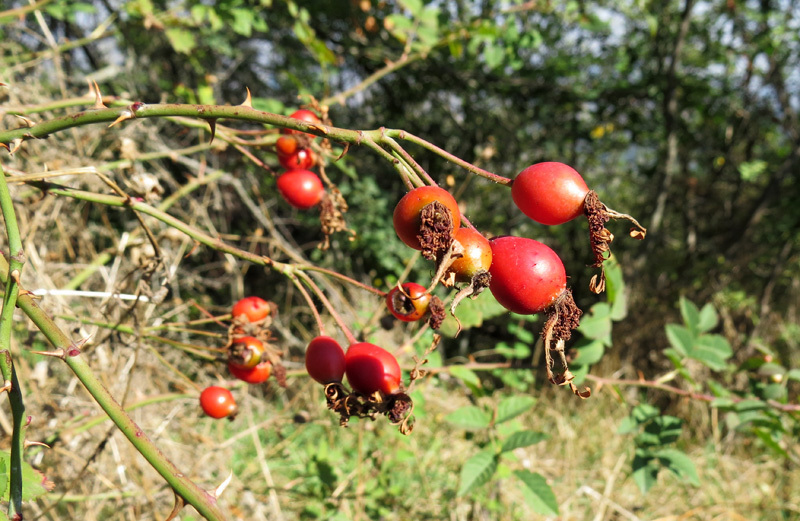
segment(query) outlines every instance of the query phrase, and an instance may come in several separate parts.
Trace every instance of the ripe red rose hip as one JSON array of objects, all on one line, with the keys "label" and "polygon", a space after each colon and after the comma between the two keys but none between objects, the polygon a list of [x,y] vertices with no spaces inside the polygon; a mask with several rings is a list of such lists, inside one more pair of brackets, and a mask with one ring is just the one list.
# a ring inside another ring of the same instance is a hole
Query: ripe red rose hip
[{"label": "ripe red rose hip", "polygon": [[511,311],[520,314],[535,314],[543,311],[554,303],[566,288],[566,273],[562,262],[556,253],[549,247],[533,239],[509,236],[503,236],[491,240],[492,257],[490,290],[498,302]]},{"label": "ripe red rose hip", "polygon": [[311,171],[300,169],[288,171],[278,177],[277,183],[277,187],[280,193],[289,204],[299,209],[308,209],[316,205],[321,201],[324,191],[323,185],[319,177]]},{"label": "ripe red rose hip", "polygon": [[324,385],[334,382],[341,382],[345,371],[345,352],[337,341],[330,337],[324,336],[318,336],[311,341],[306,349],[305,358],[305,366],[309,375],[314,380]]},{"label": "ripe red rose hip", "polygon": [[535,164],[524,169],[513,181],[511,188],[513,201],[528,217],[542,224],[551,225],[561,224],[571,220],[583,213],[584,201],[589,190],[584,180],[580,174],[568,165],[557,162],[544,162]]},{"label": "ripe red rose hip", "polygon": [[270,304],[262,298],[255,296],[250,296],[241,299],[235,303],[232,309],[232,316],[235,318],[244,315],[249,322],[258,322],[264,319],[270,314],[271,310]]},{"label": "ripe red rose hip", "polygon": [[259,384],[265,382],[270,377],[272,368],[270,361],[264,361],[251,368],[241,368],[229,362],[228,367],[229,372],[236,378],[251,384]]},{"label": "ripe red rose hip", "polygon": [[345,355],[345,372],[350,386],[356,391],[365,395],[370,395],[378,391],[391,395],[399,389],[402,375],[401,370],[396,358],[391,353],[380,347],[370,343],[363,342],[354,344],[349,347]]},{"label": "ripe red rose hip", "polygon": [[402,291],[396,285],[386,296],[386,301],[388,309],[394,316],[400,320],[408,322],[418,321],[424,317],[428,310],[431,299],[431,294],[427,293],[426,288],[417,283],[409,282],[402,284]]},{"label": "ripe red rose hip", "polygon": [[278,160],[281,165],[288,170],[303,169],[307,169],[314,165],[315,161],[315,156],[313,152],[310,148],[298,148],[295,152],[288,154],[283,154],[278,151]]},{"label": "ripe red rose hip", "polygon": [[413,189],[403,196],[396,206],[393,215],[393,222],[396,233],[403,242],[414,249],[421,250],[422,246],[418,237],[421,225],[421,213],[424,207],[437,200],[449,210],[453,225],[453,230],[457,230],[460,225],[460,212],[457,202],[449,192],[439,187],[433,186],[424,186]]},{"label": "ripe red rose hip", "polygon": [[[304,121],[313,124],[320,124],[321,122],[320,118],[313,112],[309,110],[305,109],[299,109],[290,115],[290,117]],[[287,134],[303,134],[303,132],[291,129],[283,128],[280,133]],[[314,139],[317,136],[305,133]]]},{"label": "ripe red rose hip", "polygon": [[214,386],[210,386],[202,391],[199,398],[201,407],[206,415],[218,419],[234,415],[237,411],[237,406],[234,398],[230,391],[222,387]]}]

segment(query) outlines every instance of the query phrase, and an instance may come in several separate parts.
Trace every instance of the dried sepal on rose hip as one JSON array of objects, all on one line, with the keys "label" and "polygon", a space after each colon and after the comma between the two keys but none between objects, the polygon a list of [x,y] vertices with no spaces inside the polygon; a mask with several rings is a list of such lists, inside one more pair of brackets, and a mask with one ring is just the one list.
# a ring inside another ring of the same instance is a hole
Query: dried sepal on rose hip
[{"label": "dried sepal on rose hip", "polygon": [[349,240],[354,240],[355,236],[355,232],[349,229],[343,215],[348,211],[349,207],[346,201],[337,186],[327,181],[329,181],[326,177],[327,189],[323,195],[320,204],[320,218],[321,230],[324,236],[323,240],[318,246],[319,249],[326,250],[330,247],[330,236],[337,232],[346,231],[350,233]]},{"label": "dried sepal on rose hip", "polygon": [[[354,417],[375,419],[379,415],[385,415],[394,424],[399,424],[401,432],[405,434],[410,433],[412,420],[410,416],[413,406],[411,399],[404,391],[400,367],[394,355],[379,346],[365,342],[356,342],[349,347],[344,355],[344,373],[353,392],[349,392],[340,381],[329,381],[324,388],[328,408],[340,415],[340,425],[346,426],[350,418]],[[338,353],[335,358],[339,360]]]},{"label": "dried sepal on rose hip", "polygon": [[590,243],[594,258],[593,267],[600,267],[601,274],[592,278],[590,289],[596,293],[601,293],[605,288],[605,277],[603,263],[608,256],[609,248],[614,236],[604,225],[611,219],[627,219],[634,225],[630,232],[631,238],[644,239],[647,231],[633,217],[612,210],[601,203],[596,193],[589,189],[581,175],[571,167],[559,162],[542,162],[530,166],[521,171],[513,181],[511,187],[512,197],[516,206],[532,219],[542,224],[551,225],[562,224],[584,214],[589,222],[590,232]]},{"label": "dried sepal on rose hip", "polygon": [[[544,340],[547,377],[553,384],[568,385],[577,396],[588,398],[592,392],[587,388],[580,390],[574,385],[564,351],[565,342],[570,338],[572,329],[577,328],[582,313],[575,303],[571,292],[566,286],[566,273],[562,262],[556,253],[546,245],[532,239],[510,236],[496,237],[490,241],[493,253],[493,261],[490,270],[491,275],[490,290],[497,301],[510,311],[520,314],[536,314],[543,313],[548,317],[542,332]],[[553,352],[557,353],[565,372],[558,375],[553,375]]]},{"label": "dried sepal on rose hip", "polygon": [[393,215],[393,224],[398,237],[406,244],[414,249],[421,250],[424,257],[432,261],[447,252],[452,242],[454,231],[460,227],[460,211],[457,203],[451,194],[442,188],[434,186],[424,186],[413,189],[403,196],[396,206]]}]

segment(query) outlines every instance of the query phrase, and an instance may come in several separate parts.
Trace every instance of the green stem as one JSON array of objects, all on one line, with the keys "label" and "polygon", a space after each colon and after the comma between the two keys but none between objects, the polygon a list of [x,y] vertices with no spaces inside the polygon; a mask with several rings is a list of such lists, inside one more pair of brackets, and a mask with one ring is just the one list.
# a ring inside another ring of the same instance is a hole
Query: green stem
[{"label": "green stem", "polygon": [[386,136],[390,138],[396,138],[411,142],[428,150],[476,175],[483,177],[498,184],[509,185],[513,182],[511,179],[491,173],[491,172],[481,169],[472,164],[417,136],[402,130],[386,130]]},{"label": "green stem", "polygon": [[0,204],[7,232],[9,248],[9,262],[4,274],[7,282],[3,298],[3,307],[0,313],[0,369],[4,378],[3,389],[8,391],[13,423],[12,441],[10,459],[10,499],[8,511],[9,520],[22,516],[22,455],[24,448],[24,431],[27,424],[25,416],[25,406],[11,355],[11,336],[13,325],[13,315],[17,302],[19,291],[18,281],[24,262],[24,255],[13,203],[2,166],[0,166]]},{"label": "green stem", "polygon": [[[201,488],[181,473],[170,460],[165,457],[149,438],[127,414],[124,409],[114,398],[91,369],[79,348],[53,321],[47,313],[43,311],[29,295],[24,294],[19,297],[18,305],[57,350],[64,350],[62,358],[94,399],[122,432],[150,464],[185,501],[190,504],[203,516],[212,521],[223,520],[224,516],[217,506],[215,497]],[[8,284],[8,263],[4,257],[0,255],[0,283]]]}]

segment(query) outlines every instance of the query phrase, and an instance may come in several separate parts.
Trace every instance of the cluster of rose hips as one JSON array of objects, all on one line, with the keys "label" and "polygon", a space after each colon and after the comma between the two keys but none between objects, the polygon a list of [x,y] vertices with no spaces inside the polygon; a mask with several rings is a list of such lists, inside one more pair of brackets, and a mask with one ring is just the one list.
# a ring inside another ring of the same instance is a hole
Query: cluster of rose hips
[{"label": "cluster of rose hips", "polygon": [[[351,344],[345,352],[337,341],[327,336],[318,336],[311,341],[306,349],[305,360],[306,369],[310,377],[324,386],[328,408],[340,415],[340,424],[344,426],[352,416],[373,419],[380,414],[385,415],[391,423],[399,425],[402,433],[409,433],[413,427],[412,402],[403,384],[401,368],[395,356],[388,351],[372,343],[358,342]],[[420,371],[416,368],[412,373],[411,382],[418,377]],[[352,391],[348,391],[342,382],[345,375]]]},{"label": "cluster of rose hips", "polygon": [[[392,289],[387,296],[387,305],[393,316],[406,321],[420,320],[427,311],[431,313],[430,327],[437,328],[443,318],[432,304],[436,298],[429,292],[440,282],[448,287],[461,284],[460,290],[453,299],[450,310],[455,318],[455,308],[463,298],[476,296],[487,287],[502,306],[518,314],[545,314],[547,319],[543,329],[547,376],[552,383],[569,386],[576,395],[585,398],[591,394],[588,389],[580,390],[572,383],[573,377],[568,368],[564,345],[578,325],[582,313],[573,300],[562,261],[552,249],[534,239],[502,235],[488,240],[474,228],[461,226],[461,215],[456,201],[449,192],[437,186],[423,186],[409,191],[397,204],[393,217],[395,231],[402,241],[436,263],[434,279],[428,290],[417,283],[409,282]],[[598,294],[605,289],[605,280],[602,266],[607,257],[613,236],[604,224],[613,218],[626,218],[634,224],[631,235],[642,240],[646,231],[631,217],[608,209],[588,187],[580,174],[568,165],[556,162],[542,162],[524,169],[511,183],[512,200],[527,216],[544,225],[560,225],[584,214],[589,221],[590,243],[594,258],[591,266],[601,268],[601,274],[592,278],[589,289]],[[564,369],[561,374],[553,374],[554,352]]]},{"label": "cluster of rose hips", "polygon": [[[404,243],[435,263],[434,277],[427,288],[415,282],[400,283],[385,295],[386,308],[399,320],[413,322],[429,316],[429,326],[438,330],[446,316],[443,302],[431,292],[438,284],[459,289],[451,301],[450,313],[454,316],[458,304],[466,297],[474,298],[487,288],[502,306],[518,314],[544,314],[547,318],[543,331],[547,376],[553,384],[568,385],[575,394],[586,399],[591,391],[578,389],[568,368],[564,345],[580,322],[581,311],[574,302],[562,261],[551,248],[533,239],[513,236],[485,237],[462,217],[457,202],[449,192],[437,186],[420,186],[409,191],[394,208],[393,223],[397,235]],[[324,385],[328,408],[339,414],[342,426],[353,416],[373,418],[382,413],[407,434],[413,426],[413,403],[407,393],[415,380],[423,374],[418,367],[426,362],[416,359],[408,387],[403,385],[401,368],[393,353],[368,342],[358,342],[346,331],[351,344],[345,351],[335,339],[324,335],[314,338],[306,348],[305,367],[312,379]],[[599,276],[593,277],[589,288],[597,294],[605,290],[603,268],[613,236],[604,226],[611,218],[627,218],[635,224],[630,236],[643,239],[645,231],[632,217],[609,210],[588,187],[578,172],[561,162],[544,162],[525,168],[510,184],[514,203],[533,220],[546,225],[564,224],[584,213],[589,221],[590,243],[595,261],[590,266],[602,268]],[[274,305],[250,296],[234,305],[228,345],[228,368],[232,375],[250,383],[263,383],[276,368],[276,378],[285,386],[279,351],[269,346],[269,325]],[[308,209],[322,201],[325,193],[320,177],[308,170],[316,161],[310,146],[312,136],[286,129],[276,143],[279,162],[288,170],[277,179],[280,194],[294,207]],[[212,417],[230,417],[237,409],[229,391],[211,386],[201,395],[201,406]],[[318,124],[321,120],[312,112],[304,109],[293,113],[291,117]],[[553,374],[554,354],[558,357],[564,371]],[[351,390],[343,384],[345,376]]]},{"label": "cluster of rose hips", "polygon": [[[282,129],[275,146],[279,164],[287,170],[277,178],[277,187],[279,192],[286,201],[295,208],[306,210],[319,204],[325,191],[323,184],[318,175],[310,170],[317,162],[316,156],[311,147],[314,136],[291,129]],[[300,109],[291,114],[290,117],[314,124],[320,124],[321,120],[315,113],[307,109]]]},{"label": "cluster of rose hips", "polygon": [[[224,347],[227,357],[227,369],[233,377],[251,384],[262,384],[274,373],[280,384],[285,386],[285,375],[280,360],[281,352],[270,344],[271,336],[269,328],[275,313],[276,305],[256,296],[241,298],[231,309],[232,321],[228,331],[228,344]],[[236,402],[229,390],[218,386],[210,386],[203,391],[200,396],[201,407],[206,414],[214,418],[233,418],[237,411]]]}]

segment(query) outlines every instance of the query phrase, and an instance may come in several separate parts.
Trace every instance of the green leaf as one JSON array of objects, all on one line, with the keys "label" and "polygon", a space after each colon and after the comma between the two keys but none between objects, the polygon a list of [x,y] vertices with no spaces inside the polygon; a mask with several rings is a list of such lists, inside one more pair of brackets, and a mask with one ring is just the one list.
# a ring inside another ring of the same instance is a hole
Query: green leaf
[{"label": "green leaf", "polygon": [[790,456],[785,449],[781,447],[768,430],[760,428],[756,428],[753,432],[766,446],[776,454],[784,458],[790,458]]},{"label": "green leaf", "polygon": [[691,333],[692,332],[695,336],[698,332],[698,325],[700,321],[700,311],[694,303],[684,297],[680,297],[679,304],[684,323]]},{"label": "green leaf", "polygon": [[527,470],[519,470],[514,473],[525,486],[522,490],[526,500],[533,510],[539,514],[547,516],[556,516],[559,514],[558,507],[558,503],[552,489],[547,483],[544,477],[537,473],[534,473]]},{"label": "green leaf", "polygon": [[791,380],[800,381],[800,369],[792,369],[786,373],[786,378]]},{"label": "green leaf", "polygon": [[[29,463],[22,461],[22,485],[23,489],[22,496],[22,501],[30,501],[54,489],[54,483],[48,480],[42,473],[35,469]],[[10,493],[9,489],[10,475],[8,471],[10,467],[10,452],[2,451],[0,454],[0,483],[0,487],[3,491],[2,497],[5,502],[10,501]]]},{"label": "green leaf", "polygon": [[404,8],[409,10],[414,17],[418,17],[422,12],[423,8],[423,4],[422,0],[401,0],[400,3]]},{"label": "green leaf", "polygon": [[547,434],[540,432],[525,430],[512,433],[503,443],[501,450],[503,452],[508,452],[516,449],[533,445],[549,438]]},{"label": "green leaf", "polygon": [[646,403],[642,403],[632,409],[630,415],[638,424],[643,424],[659,416],[661,411],[655,407]]},{"label": "green leaf", "polygon": [[571,362],[571,366],[580,366],[580,367],[592,365],[601,360],[605,351],[605,346],[603,342],[599,340],[592,340],[582,339],[574,345],[577,355]]},{"label": "green leaf", "polygon": [[477,453],[467,460],[462,468],[460,476],[460,483],[457,495],[462,496],[475,488],[483,485],[491,479],[497,469],[498,461],[497,454],[492,450],[485,450]]},{"label": "green leaf", "polygon": [[610,318],[614,321],[619,321],[624,319],[627,315],[628,307],[624,281],[621,266],[613,255],[604,262],[604,270],[606,278],[606,293],[608,301],[611,306],[610,313]]},{"label": "green leaf", "polygon": [[699,486],[700,483],[696,468],[692,460],[683,452],[676,449],[666,448],[654,452],[654,456],[659,459],[663,466],[667,468],[679,477],[684,479],[694,486]]},{"label": "green leaf", "polygon": [[696,341],[694,349],[690,354],[691,358],[699,361],[711,369],[717,371],[725,369],[727,360],[734,354],[729,343],[726,338],[720,335],[705,334],[700,336]]},{"label": "green leaf", "polygon": [[536,399],[530,396],[512,396],[501,401],[498,405],[495,423],[499,424],[510,420],[532,408],[536,402]]},{"label": "green leaf", "polygon": [[645,494],[655,485],[660,467],[659,467],[649,451],[643,451],[637,450],[632,463],[633,475],[634,481],[637,485],[642,493]]},{"label": "green leaf", "polygon": [[759,160],[749,162],[741,163],[738,168],[742,180],[752,182],[756,180],[762,173],[766,171],[768,165],[767,161]]},{"label": "green leaf", "polygon": [[231,13],[233,16],[233,20],[230,25],[234,32],[247,37],[251,36],[254,17],[254,13],[249,9],[239,8],[231,9]]},{"label": "green leaf", "polygon": [[194,50],[197,44],[194,36],[190,31],[180,28],[171,28],[164,31],[171,45],[176,52],[187,54]]},{"label": "green leaf", "polygon": [[610,314],[611,310],[609,304],[600,302],[592,306],[588,314],[584,315],[577,330],[586,337],[593,340],[600,340],[606,345],[611,346],[611,337],[612,323]]},{"label": "green leaf", "polygon": [[694,337],[688,328],[676,324],[666,324],[665,329],[668,340],[675,351],[679,353],[683,357],[689,357],[694,345]]},{"label": "green leaf", "polygon": [[699,332],[707,332],[715,328],[718,323],[718,315],[713,305],[707,302],[700,311],[697,327]]},{"label": "green leaf", "polygon": [[481,429],[489,426],[491,420],[489,414],[478,406],[465,406],[449,414],[445,418],[446,421],[458,427],[466,429]]},{"label": "green leaf", "polygon": [[449,367],[449,374],[454,377],[460,380],[472,388],[481,388],[480,379],[475,372],[462,366],[455,365]]},{"label": "green leaf", "polygon": [[[475,299],[468,298],[463,300],[456,309],[456,314],[463,330],[480,327],[484,321],[507,313],[507,310],[500,305],[488,292],[484,292]],[[458,326],[456,320],[448,313],[439,331],[441,334],[452,337],[456,334]]]}]

